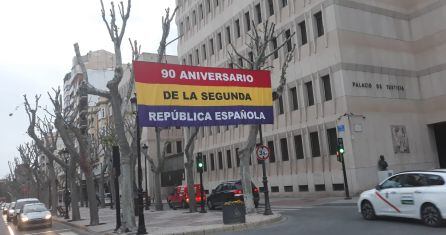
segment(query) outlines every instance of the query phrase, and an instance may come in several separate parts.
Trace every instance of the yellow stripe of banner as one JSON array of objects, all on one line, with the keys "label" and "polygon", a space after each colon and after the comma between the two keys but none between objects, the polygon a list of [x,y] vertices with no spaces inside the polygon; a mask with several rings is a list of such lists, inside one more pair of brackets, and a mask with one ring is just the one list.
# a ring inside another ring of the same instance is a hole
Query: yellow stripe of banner
[{"label": "yellow stripe of banner", "polygon": [[161,84],[152,84],[140,83],[136,82],[136,88],[138,104],[143,105],[172,106],[272,106],[272,89],[270,88],[229,87],[215,86],[195,86],[183,85]]}]

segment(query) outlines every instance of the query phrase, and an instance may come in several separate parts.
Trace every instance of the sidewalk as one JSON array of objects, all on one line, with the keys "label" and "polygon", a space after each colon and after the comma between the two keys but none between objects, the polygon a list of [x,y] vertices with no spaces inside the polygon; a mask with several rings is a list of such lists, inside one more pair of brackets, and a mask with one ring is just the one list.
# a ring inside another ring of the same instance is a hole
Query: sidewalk
[{"label": "sidewalk", "polygon": [[[276,222],[282,218],[279,213],[269,216],[265,216],[262,214],[247,215],[245,224],[240,224],[224,225],[222,219],[222,210],[208,211],[208,213],[188,213],[188,210],[183,209],[173,210],[166,207],[164,211],[153,211],[155,210],[144,211],[147,234],[200,234],[217,232],[222,231],[227,231],[247,229]],[[87,226],[89,223],[89,209],[81,206],[80,210],[82,221],[67,221],[60,217],[54,217],[53,220],[60,222],[79,228],[83,229],[91,233],[104,234],[114,234],[113,231],[115,228],[115,211],[108,208],[100,209],[99,212],[100,221],[101,225],[95,226]],[[136,218],[136,222],[138,222],[138,218]]]}]

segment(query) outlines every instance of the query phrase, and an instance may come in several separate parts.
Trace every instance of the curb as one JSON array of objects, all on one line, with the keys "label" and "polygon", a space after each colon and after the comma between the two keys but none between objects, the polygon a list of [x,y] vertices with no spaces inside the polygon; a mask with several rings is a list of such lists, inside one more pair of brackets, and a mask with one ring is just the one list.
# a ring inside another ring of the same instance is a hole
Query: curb
[{"label": "curb", "polygon": [[[228,225],[224,225],[220,227],[205,229],[199,229],[191,231],[183,232],[166,233],[162,233],[162,234],[169,235],[201,235],[212,234],[217,232],[232,231],[239,231],[251,229],[261,226],[272,224],[280,221],[284,218],[283,217],[280,213],[275,212],[274,216],[271,217],[274,217],[266,220],[251,223],[239,224]],[[115,235],[118,233],[108,232],[103,233],[106,235]],[[127,233],[130,234],[135,234],[134,232],[132,233]]]},{"label": "curb", "polygon": [[69,226],[72,227],[83,230],[90,233],[96,233],[96,232],[89,230],[85,225],[81,225],[75,224],[69,222],[64,219],[57,218],[57,220],[54,216],[53,219],[53,220],[58,222]]}]

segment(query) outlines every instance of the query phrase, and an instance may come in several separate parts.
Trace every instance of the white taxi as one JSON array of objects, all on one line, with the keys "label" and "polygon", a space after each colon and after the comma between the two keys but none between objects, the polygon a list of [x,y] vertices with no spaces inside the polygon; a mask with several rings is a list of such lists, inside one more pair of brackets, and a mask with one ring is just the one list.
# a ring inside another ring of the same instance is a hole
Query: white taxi
[{"label": "white taxi", "polygon": [[374,219],[378,216],[389,216],[410,218],[419,219],[425,224],[429,226],[439,226],[445,223],[446,215],[446,169],[428,171],[414,171],[398,173],[386,179],[374,189],[369,190],[362,193],[358,201],[358,209],[364,219],[370,220]]}]

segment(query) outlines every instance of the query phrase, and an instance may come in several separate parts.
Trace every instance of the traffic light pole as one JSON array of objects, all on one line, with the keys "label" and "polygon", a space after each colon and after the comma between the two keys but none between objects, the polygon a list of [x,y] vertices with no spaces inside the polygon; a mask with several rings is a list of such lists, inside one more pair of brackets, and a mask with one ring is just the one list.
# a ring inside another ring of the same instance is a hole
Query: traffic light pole
[{"label": "traffic light pole", "polygon": [[343,173],[345,194],[346,195],[345,199],[347,200],[352,198],[350,196],[349,194],[349,190],[347,178],[345,164],[344,156],[345,155],[341,154],[341,160]]},{"label": "traffic light pole", "polygon": [[[266,166],[265,161],[267,160],[262,160],[262,168],[263,176],[262,180],[263,184],[264,192],[265,206],[264,215],[271,215],[273,214],[271,210],[270,202],[269,197],[268,182],[266,174]],[[263,144],[263,140],[262,127],[260,124],[259,127],[260,143],[261,145]]]},{"label": "traffic light pole", "polygon": [[200,198],[201,196],[200,205],[200,213],[206,213],[205,205],[204,200],[204,195],[203,178],[203,172],[202,170],[198,173],[200,173]]}]

